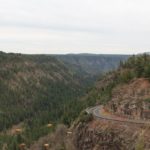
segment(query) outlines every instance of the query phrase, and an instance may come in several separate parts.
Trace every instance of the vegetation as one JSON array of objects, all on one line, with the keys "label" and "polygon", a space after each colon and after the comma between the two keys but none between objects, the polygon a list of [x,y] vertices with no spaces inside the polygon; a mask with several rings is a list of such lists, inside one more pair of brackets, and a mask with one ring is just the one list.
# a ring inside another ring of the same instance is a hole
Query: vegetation
[{"label": "vegetation", "polygon": [[[101,77],[92,90],[90,90],[86,97],[87,104],[91,105],[95,105],[96,103],[107,104],[107,102],[111,99],[112,89],[117,85],[127,83],[136,78],[145,78],[150,79],[150,55],[144,54],[143,55],[139,55],[130,57],[127,61],[123,62],[120,62],[120,66],[119,67],[116,71],[112,71],[107,73],[102,77]],[[149,99],[146,100],[149,101]]]},{"label": "vegetation", "polygon": [[130,58],[129,59],[127,62],[123,63],[122,62],[121,68],[128,69],[129,69],[128,74],[130,76],[129,78],[137,77],[141,77],[150,78],[150,56],[146,54],[142,54],[144,55],[133,56]]},{"label": "vegetation", "polygon": [[81,113],[79,117],[79,122],[85,122],[86,123],[93,120],[93,118],[92,114],[87,114],[85,111]]},{"label": "vegetation", "polygon": [[21,136],[23,136],[22,141],[19,141],[17,137],[13,135],[1,134],[0,137],[1,141],[0,143],[0,147],[3,147],[6,142],[8,149],[12,150],[14,146],[19,144],[20,142],[24,142],[30,144],[35,140],[44,135],[50,131],[44,126],[50,122],[54,124],[60,123],[62,122],[68,125],[73,121],[83,107],[79,106],[77,99],[83,94],[85,90],[84,79],[81,79],[76,76],[61,62],[54,58],[50,56],[39,56],[9,54],[1,53],[0,56],[0,106],[0,129],[3,133],[13,126],[22,122],[24,123],[24,127],[25,129]]},{"label": "vegetation", "polygon": [[[141,77],[150,78],[150,56],[145,54],[137,56],[132,56],[127,62],[120,62],[119,68],[115,71],[111,71],[100,77],[94,88],[90,89],[90,87],[98,75],[90,69],[89,70],[85,67],[85,70],[82,68],[88,64],[81,61],[83,56],[80,58],[71,56],[70,61],[66,61],[68,57],[58,60],[58,56],[56,57],[41,55],[32,55],[10,54],[1,53],[0,56],[0,117],[0,128],[1,132],[0,137],[0,148],[11,150],[18,150],[18,145],[25,142],[27,147],[37,140],[41,137],[55,130],[55,126],[59,123],[63,123],[68,126],[73,122],[76,117],[80,114],[80,122],[86,122],[91,120],[93,116],[80,112],[87,107],[92,106],[98,103],[105,104],[111,99],[112,90],[116,85],[130,82],[132,79]],[[23,131],[19,134],[10,134],[7,129],[11,130],[12,126],[20,123],[23,123]],[[53,128],[47,128],[47,123],[53,123]],[[71,63],[71,59],[76,59],[75,64]],[[92,59],[92,55],[87,59]],[[87,88],[89,88],[88,93]],[[95,70],[97,70],[96,66]]]},{"label": "vegetation", "polygon": [[[76,62],[80,62],[75,64],[71,63],[72,61],[72,55],[67,63],[68,55],[65,59],[61,59],[56,56],[42,55],[30,55],[12,54],[8,54],[1,52],[0,55],[0,123],[0,148],[11,150],[17,150],[19,144],[24,143],[28,146],[41,137],[55,130],[55,126],[59,123],[63,123],[69,126],[80,113],[84,109],[88,106],[94,105],[96,100],[96,96],[91,99],[90,98],[86,101],[85,99],[79,100],[85,93],[88,87],[93,84],[96,79],[97,74],[100,73],[100,70],[107,71],[105,70],[113,69],[123,57],[116,56],[102,56],[98,58],[95,56],[75,56]],[[23,122],[23,132],[18,135],[7,132],[11,130],[13,125],[17,125]],[[104,100],[107,99],[107,91],[111,91],[109,87],[104,90],[103,96]],[[45,126],[49,123],[53,123],[53,127],[49,129]],[[110,62],[114,62],[116,59],[116,62],[109,66],[109,63],[105,66],[106,61]],[[92,64],[88,69],[89,61],[91,60]],[[84,116],[85,120],[88,119],[88,116]],[[99,60],[98,64],[95,63]],[[92,61],[96,59],[96,61]]]},{"label": "vegetation", "polygon": [[136,144],[135,149],[136,150],[144,150],[144,141],[143,137],[139,137],[139,138]]},{"label": "vegetation", "polygon": [[119,62],[122,61],[124,62],[128,57],[129,59],[129,55],[104,55],[86,54],[75,54],[77,55],[71,54],[67,54],[69,55],[55,55],[55,57],[64,62],[67,67],[68,65],[70,69],[74,71],[78,74],[82,75],[82,76],[86,74],[86,76],[90,78],[94,76],[99,76],[105,72],[116,69],[119,65]]},{"label": "vegetation", "polygon": [[146,98],[148,99],[145,99],[145,103],[146,102],[150,103],[150,98]]}]

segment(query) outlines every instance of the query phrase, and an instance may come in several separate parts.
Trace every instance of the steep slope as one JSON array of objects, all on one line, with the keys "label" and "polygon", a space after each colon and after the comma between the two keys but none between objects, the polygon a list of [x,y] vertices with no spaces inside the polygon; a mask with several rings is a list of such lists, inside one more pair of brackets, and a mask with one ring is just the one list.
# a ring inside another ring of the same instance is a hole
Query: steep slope
[{"label": "steep slope", "polygon": [[[124,119],[124,118],[137,120],[148,121],[150,118],[150,72],[150,56],[145,54],[143,55],[133,56],[126,62],[121,64],[119,68],[115,71],[107,73],[105,76],[98,81],[93,89],[89,91],[85,98],[82,100],[86,101],[87,105],[90,106],[98,104],[104,105],[105,115],[107,116],[113,115],[114,118]],[[144,124],[140,125],[135,123],[132,124],[119,121],[111,121],[105,120],[89,119],[89,114],[85,114],[80,116],[79,122],[75,124],[74,129],[74,140],[76,147],[76,149],[81,150],[87,149],[92,150],[99,150],[103,149],[110,150],[115,149],[122,150],[150,150],[149,139],[150,139],[149,132],[149,124]]]},{"label": "steep slope", "polygon": [[[60,102],[64,100],[62,96],[69,95],[67,99],[71,98],[71,95],[79,92],[81,90],[76,90],[80,87],[79,80],[73,78],[73,74],[60,62],[54,58],[45,56],[33,56],[9,54],[1,54],[0,59],[0,88],[1,92],[0,97],[1,117],[5,117],[9,118],[12,123],[15,115],[17,115],[17,120],[15,119],[16,123],[21,121],[29,116],[33,116],[35,112],[43,111],[43,109],[53,109],[49,107],[54,107],[57,103],[58,98]],[[1,129],[8,126],[7,124],[7,120],[1,118],[0,121],[3,121],[3,127],[0,128]],[[53,105],[48,106],[50,101]],[[61,97],[62,92],[64,92],[63,94]],[[25,110],[28,109],[28,111]]]},{"label": "steep slope", "polygon": [[119,85],[112,90],[112,98],[110,102],[108,103],[107,108],[112,113],[117,115],[126,117],[134,119],[150,119],[150,100],[149,102],[150,96],[150,83],[148,79],[143,78],[139,78],[139,79],[132,80],[131,82],[127,84]]},{"label": "steep slope", "polygon": [[[131,96],[134,95],[133,99],[136,99],[136,96],[141,98],[143,95],[143,101],[149,97],[149,93],[148,95],[149,89],[150,67],[150,56],[145,54],[143,55],[134,56],[128,59],[129,60],[125,62],[120,64],[120,67],[115,71],[109,72],[99,79],[95,85],[95,87],[91,90],[89,92],[85,98],[87,101],[88,102],[90,101],[94,103],[108,104],[108,101],[110,101],[119,97],[120,101],[124,101],[126,99],[124,97],[133,97]],[[123,98],[124,98],[124,100],[122,100]],[[130,103],[132,101],[131,99]],[[147,97],[146,95],[147,93]]]},{"label": "steep slope", "polygon": [[149,150],[150,148],[150,139],[149,141],[150,128],[148,127],[141,127],[134,125],[128,125],[119,123],[93,120],[94,121],[89,122],[79,123],[76,127],[73,132],[73,142],[76,148],[76,150],[122,150]]},{"label": "steep slope", "polygon": [[[0,134],[0,150],[3,146],[7,145],[8,149],[12,150],[18,147],[19,142],[25,142],[29,144],[35,140],[51,131],[47,127],[46,129],[46,124],[51,123],[63,122],[69,124],[78,114],[80,107],[77,102],[77,98],[83,94],[86,87],[83,80],[74,76],[74,73],[70,70],[61,62],[55,58],[51,56],[37,55],[30,55],[12,54],[0,53],[0,129],[2,134]],[[18,141],[18,137],[10,134],[7,135],[7,129],[13,127],[11,126],[16,125],[24,130],[21,140]],[[75,110],[71,110],[70,106],[76,106]],[[21,126],[18,125],[21,123]]]}]

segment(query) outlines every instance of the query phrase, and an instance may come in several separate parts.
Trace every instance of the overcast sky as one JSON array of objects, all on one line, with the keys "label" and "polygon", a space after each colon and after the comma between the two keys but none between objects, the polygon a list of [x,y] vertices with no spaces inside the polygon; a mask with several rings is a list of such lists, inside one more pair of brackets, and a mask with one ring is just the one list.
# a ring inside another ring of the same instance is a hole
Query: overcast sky
[{"label": "overcast sky", "polygon": [[150,51],[150,0],[0,0],[0,50],[7,52],[34,53],[104,53],[123,53],[127,54],[140,53]]}]

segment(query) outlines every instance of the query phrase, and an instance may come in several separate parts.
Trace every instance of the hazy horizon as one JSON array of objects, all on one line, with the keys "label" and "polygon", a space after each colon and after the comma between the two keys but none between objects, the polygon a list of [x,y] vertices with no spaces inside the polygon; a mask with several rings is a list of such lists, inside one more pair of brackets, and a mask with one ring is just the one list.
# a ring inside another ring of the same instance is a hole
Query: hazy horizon
[{"label": "hazy horizon", "polygon": [[44,55],[76,55],[80,54],[80,55],[84,54],[82,55],[86,54],[89,55],[87,54],[98,55],[135,55],[147,53],[148,55],[150,52],[148,51],[147,51],[139,52],[141,51],[133,53],[132,52],[130,53],[122,53],[124,52],[117,53],[111,52],[113,53],[109,52],[111,53],[103,53],[93,52],[92,50],[88,52],[84,51],[86,52],[80,52],[82,53],[78,52],[69,52],[59,53],[59,52],[58,50],[55,54],[55,51],[51,53],[52,52],[42,52],[42,50],[38,52],[35,51],[37,50],[29,51],[30,52],[26,51],[28,52],[24,51],[15,49],[11,51],[7,50],[0,50],[0,52],[8,53],[23,54],[32,55],[37,54],[42,55],[46,54]]},{"label": "hazy horizon", "polygon": [[149,15],[150,11],[149,7],[150,1],[146,0],[104,0],[66,0],[60,1],[56,0],[42,0],[44,1],[36,0],[0,0],[0,51],[9,52],[31,54],[55,54],[78,53],[114,54],[136,54],[149,51],[150,47],[149,38],[150,40],[150,20]]},{"label": "hazy horizon", "polygon": [[71,53],[27,53],[19,52],[15,52],[11,51],[13,52],[9,51],[11,52],[7,51],[1,51],[0,49],[0,52],[10,54],[11,53],[15,54],[19,54],[34,55],[136,55],[141,54],[148,53],[150,52],[137,53],[133,53],[129,54],[125,53],[91,53],[93,52],[88,53],[84,52],[86,53],[75,53],[77,52]]}]

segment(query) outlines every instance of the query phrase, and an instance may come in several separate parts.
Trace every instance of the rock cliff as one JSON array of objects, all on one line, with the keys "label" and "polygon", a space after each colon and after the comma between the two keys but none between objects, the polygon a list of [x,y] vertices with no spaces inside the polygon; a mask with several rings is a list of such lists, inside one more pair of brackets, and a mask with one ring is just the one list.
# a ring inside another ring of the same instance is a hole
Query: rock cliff
[{"label": "rock cliff", "polygon": [[94,120],[88,123],[79,123],[76,127],[74,131],[74,144],[77,150],[149,150],[150,148],[150,132],[149,127],[142,127],[138,126],[121,124],[105,121],[100,121]]}]

